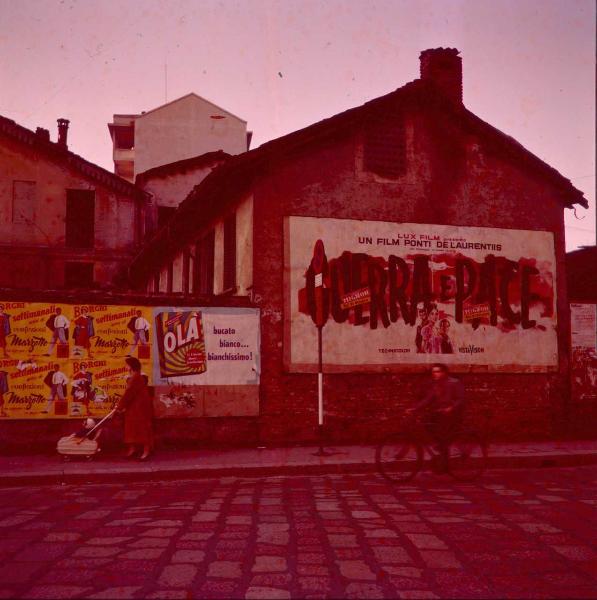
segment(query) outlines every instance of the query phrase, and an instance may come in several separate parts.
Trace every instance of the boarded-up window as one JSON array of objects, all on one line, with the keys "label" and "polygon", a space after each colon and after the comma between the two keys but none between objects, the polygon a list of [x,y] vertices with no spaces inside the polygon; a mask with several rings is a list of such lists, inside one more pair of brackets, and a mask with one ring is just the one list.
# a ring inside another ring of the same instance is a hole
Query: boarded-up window
[{"label": "boarded-up window", "polygon": [[13,188],[12,222],[16,224],[22,223],[27,224],[31,224],[35,219],[36,197],[36,182],[32,181],[13,181]]},{"label": "boarded-up window", "polygon": [[64,285],[67,288],[87,289],[93,287],[94,281],[94,263],[65,262]]},{"label": "boarded-up window", "polygon": [[376,119],[369,122],[365,127],[364,146],[364,169],[386,178],[395,179],[406,173],[406,145],[404,121],[400,115],[394,115],[383,120]]},{"label": "boarded-up window", "polygon": [[204,295],[213,295],[214,263],[215,231],[212,230],[195,243],[195,249],[193,279],[193,289],[194,293]]},{"label": "boarded-up window", "polygon": [[228,291],[236,288],[236,216],[234,213],[224,221],[224,259],[223,290]]},{"label": "boarded-up window", "polygon": [[65,239],[65,243],[67,247],[76,248],[93,248],[95,239],[95,192],[92,190],[67,190],[66,208]]}]

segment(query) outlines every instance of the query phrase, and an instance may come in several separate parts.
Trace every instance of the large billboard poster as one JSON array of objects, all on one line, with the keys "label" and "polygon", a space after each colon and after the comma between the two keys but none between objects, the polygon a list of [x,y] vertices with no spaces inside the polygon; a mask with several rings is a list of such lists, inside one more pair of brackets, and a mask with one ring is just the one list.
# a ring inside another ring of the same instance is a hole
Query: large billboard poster
[{"label": "large billboard poster", "polygon": [[[51,304],[0,301],[0,419],[42,419],[47,418],[102,417],[114,407],[126,389],[128,370],[125,360],[128,355],[139,358],[147,382],[157,394],[169,394],[165,407],[157,416],[170,416],[167,409],[176,397],[204,396],[196,391],[200,386],[257,386],[259,381],[259,313],[257,309],[227,308],[167,308],[136,306]],[[183,411],[183,416],[203,416],[195,411]]]},{"label": "large billboard poster", "polygon": [[531,231],[302,217],[287,217],[285,224],[285,364],[289,371],[310,372],[318,369],[318,325],[322,326],[322,362],[326,372],[419,370],[434,362],[442,362],[461,369],[478,368],[514,372],[556,370],[558,362],[554,239],[550,232]]}]

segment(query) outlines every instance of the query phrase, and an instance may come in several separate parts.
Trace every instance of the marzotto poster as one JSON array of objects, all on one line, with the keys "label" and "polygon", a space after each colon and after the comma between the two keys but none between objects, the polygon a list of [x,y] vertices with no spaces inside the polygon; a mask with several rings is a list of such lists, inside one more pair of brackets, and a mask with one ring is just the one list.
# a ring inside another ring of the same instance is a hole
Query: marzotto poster
[{"label": "marzotto poster", "polygon": [[462,367],[480,365],[504,371],[549,370],[558,366],[554,237],[548,232],[298,217],[288,217],[285,228],[286,262],[285,363],[291,371],[314,371],[318,362],[317,324],[322,326],[322,351],[324,367],[327,371],[382,370],[417,368],[439,361]]}]

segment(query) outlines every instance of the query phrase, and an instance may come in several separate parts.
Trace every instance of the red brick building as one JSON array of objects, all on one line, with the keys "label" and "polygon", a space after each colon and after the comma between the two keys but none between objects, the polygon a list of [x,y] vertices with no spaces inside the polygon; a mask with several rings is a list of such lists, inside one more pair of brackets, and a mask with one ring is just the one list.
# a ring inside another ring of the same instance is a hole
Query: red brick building
[{"label": "red brick building", "polygon": [[114,276],[131,260],[134,250],[142,241],[147,196],[143,191],[119,177],[69,151],[67,145],[68,120],[59,119],[59,142],[51,142],[49,131],[39,128],[36,133],[0,115],[0,288],[28,290],[37,289],[86,289],[112,286]]},{"label": "red brick building", "polygon": [[[588,202],[569,181],[514,140],[468,111],[462,103],[462,65],[456,49],[435,49],[421,53],[421,77],[388,94],[228,160],[191,192],[172,219],[135,258],[130,269],[132,286],[152,294],[181,293],[191,302],[194,294],[246,295],[261,312],[261,363],[258,418],[229,418],[226,425],[239,442],[246,439],[256,422],[263,442],[292,442],[312,439],[317,421],[317,367],[315,313],[319,286],[328,320],[323,329],[323,390],[326,422],[333,441],[372,440],[419,395],[426,367],[437,359],[450,364],[463,380],[470,400],[469,418],[479,421],[488,411],[495,437],[512,439],[554,437],[570,434],[570,398],[568,380],[570,353],[569,309],[565,273],[564,209]],[[416,315],[419,306],[457,331],[446,349],[426,350],[415,338],[429,323]],[[327,255],[318,254],[316,240],[323,241]],[[381,247],[394,244],[396,251]]]}]

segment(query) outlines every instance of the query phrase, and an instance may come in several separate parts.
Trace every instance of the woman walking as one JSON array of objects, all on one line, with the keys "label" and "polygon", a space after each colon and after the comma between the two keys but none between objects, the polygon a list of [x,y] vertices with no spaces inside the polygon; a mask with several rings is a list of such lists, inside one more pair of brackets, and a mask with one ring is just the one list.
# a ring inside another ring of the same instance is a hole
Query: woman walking
[{"label": "woman walking", "polygon": [[117,405],[117,410],[124,413],[124,441],[128,446],[126,457],[133,457],[138,447],[142,447],[141,460],[146,460],[153,449],[153,430],[152,426],[153,412],[153,405],[145,379],[141,374],[141,363],[135,357],[129,357],[125,361],[129,368],[130,375],[127,384],[127,388]]}]

